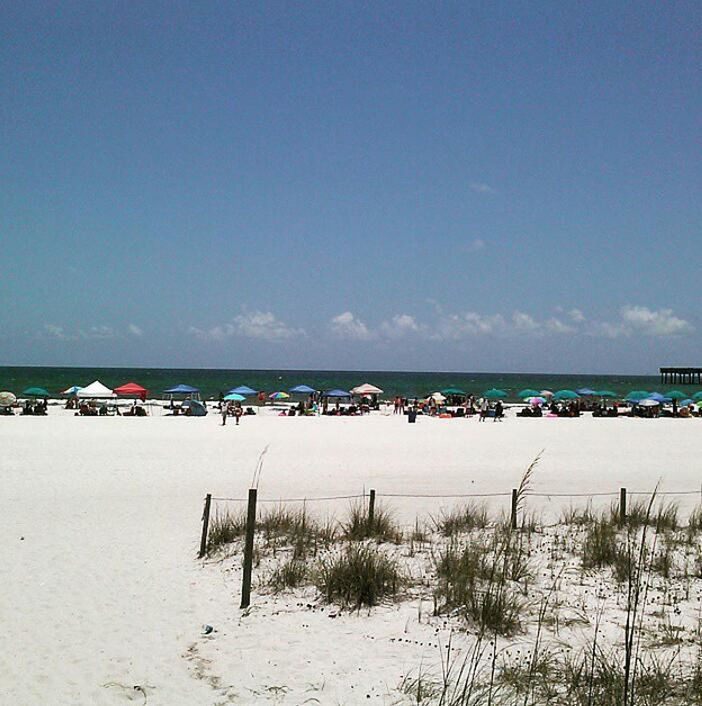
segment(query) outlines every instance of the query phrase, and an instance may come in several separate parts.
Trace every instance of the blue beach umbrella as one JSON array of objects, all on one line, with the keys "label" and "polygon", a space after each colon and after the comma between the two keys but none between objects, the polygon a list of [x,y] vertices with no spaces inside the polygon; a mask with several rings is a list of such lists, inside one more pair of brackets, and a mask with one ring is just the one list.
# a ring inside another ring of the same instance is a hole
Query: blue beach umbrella
[{"label": "blue beach umbrella", "polygon": [[656,401],[660,403],[665,402],[670,400],[660,393],[656,392],[653,392],[648,395],[646,399],[651,399]]},{"label": "blue beach umbrella", "polygon": [[235,394],[242,395],[245,397],[251,396],[257,394],[257,390],[255,390],[247,386],[244,385],[234,388],[229,391],[229,394]]}]

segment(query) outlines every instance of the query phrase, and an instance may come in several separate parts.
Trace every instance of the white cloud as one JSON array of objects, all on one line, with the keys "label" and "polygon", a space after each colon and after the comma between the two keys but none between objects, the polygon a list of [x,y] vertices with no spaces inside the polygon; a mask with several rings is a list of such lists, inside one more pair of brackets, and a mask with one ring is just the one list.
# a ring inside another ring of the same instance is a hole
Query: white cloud
[{"label": "white cloud", "polygon": [[433,337],[443,340],[458,340],[472,336],[498,333],[504,331],[506,323],[502,315],[482,315],[475,312],[466,312],[459,314],[450,314],[442,316],[437,323],[436,332]]},{"label": "white cloud", "polygon": [[93,326],[87,329],[79,329],[79,336],[84,339],[95,339],[99,340],[115,338],[116,336],[114,329],[111,327],[103,325],[99,326]]},{"label": "white cloud", "polygon": [[393,339],[401,338],[407,335],[419,333],[422,328],[413,317],[407,314],[396,315],[389,321],[383,322],[380,327],[380,333],[385,337]]},{"label": "white cloud", "polygon": [[545,327],[548,331],[553,333],[562,334],[574,333],[578,330],[574,327],[565,323],[556,317],[553,317],[548,319],[545,323]]},{"label": "white cloud", "polygon": [[512,322],[517,332],[528,333],[535,333],[539,331],[542,326],[530,315],[519,311],[515,311],[512,316]]},{"label": "white cloud", "polygon": [[577,308],[572,308],[568,313],[572,321],[577,322],[575,323],[580,323],[585,321],[585,317],[582,311]]},{"label": "white cloud", "polygon": [[269,341],[276,341],[288,339],[297,336],[305,336],[306,332],[302,329],[293,328],[280,320],[271,312],[253,311],[243,311],[242,313],[234,317],[232,321],[214,326],[208,329],[203,329],[193,326],[187,328],[187,333],[203,339],[220,341],[233,336],[241,336]]},{"label": "white cloud", "polygon": [[482,239],[476,238],[466,245],[466,252],[478,252],[484,249],[486,244]]},{"label": "white cloud", "polygon": [[306,332],[302,329],[297,329],[289,326],[275,317],[271,312],[253,311],[255,312],[245,312],[235,317],[234,322],[238,332],[243,335],[250,338],[258,338],[270,341],[288,339],[297,336],[304,336]]},{"label": "white cloud", "polygon": [[619,310],[620,317],[618,321],[610,322],[593,322],[589,330],[589,334],[609,338],[616,338],[637,335],[656,337],[673,337],[687,334],[695,330],[689,322],[674,315],[671,309],[652,310],[647,307],[638,305],[626,305]]},{"label": "white cloud", "polygon": [[64,327],[53,324],[45,324],[43,328],[43,334],[49,337],[59,340],[69,340],[75,337],[70,335],[65,331]]},{"label": "white cloud", "polygon": [[489,185],[485,183],[481,182],[471,182],[468,187],[473,191],[480,194],[493,194],[497,191]]},{"label": "white cloud", "polygon": [[674,315],[671,309],[652,310],[643,306],[629,306],[622,307],[621,312],[622,321],[634,331],[645,335],[666,337],[682,335],[693,331],[694,329],[690,323]]},{"label": "white cloud", "polygon": [[140,337],[143,335],[143,331],[140,327],[133,323],[128,324],[128,332],[134,336]]},{"label": "white cloud", "polygon": [[373,338],[373,334],[367,326],[350,311],[346,311],[332,318],[330,323],[330,327],[334,335],[340,338],[356,340],[369,340]]}]

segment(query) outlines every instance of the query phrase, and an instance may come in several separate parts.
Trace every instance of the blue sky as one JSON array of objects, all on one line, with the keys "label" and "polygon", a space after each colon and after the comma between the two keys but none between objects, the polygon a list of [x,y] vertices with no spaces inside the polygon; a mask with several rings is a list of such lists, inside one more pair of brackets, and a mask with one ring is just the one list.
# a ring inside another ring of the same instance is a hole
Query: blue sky
[{"label": "blue sky", "polygon": [[649,373],[662,364],[702,364],[698,258],[702,209],[702,6],[696,2],[644,3],[592,2],[417,3],[413,2],[34,3],[9,1],[0,9],[0,230],[3,253],[0,364],[151,365],[170,366]]}]

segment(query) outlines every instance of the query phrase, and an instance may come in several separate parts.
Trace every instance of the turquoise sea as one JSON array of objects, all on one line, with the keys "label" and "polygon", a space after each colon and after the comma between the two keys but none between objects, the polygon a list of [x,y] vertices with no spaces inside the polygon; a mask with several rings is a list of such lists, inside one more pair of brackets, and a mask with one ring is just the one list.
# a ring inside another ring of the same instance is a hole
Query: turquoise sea
[{"label": "turquoise sea", "polygon": [[[0,390],[9,390],[17,394],[31,386],[44,387],[55,397],[63,390],[74,385],[84,386],[97,379],[110,388],[132,381],[140,384],[150,390],[150,396],[159,397],[164,389],[183,383],[200,388],[203,398],[216,398],[218,393],[242,385],[269,392],[288,389],[301,383],[320,390],[334,388],[349,389],[365,382],[369,382],[383,389],[387,397],[399,395],[408,397],[421,396],[449,387],[455,387],[477,395],[492,387],[504,389],[512,399],[520,389],[527,388],[555,390],[585,388],[611,390],[623,396],[633,389],[665,392],[657,376],[595,375],[559,375],[539,373],[405,372],[379,371],[330,371],[190,369],[131,368],[16,367],[0,367]],[[681,388],[686,392],[696,392],[698,388]]]}]

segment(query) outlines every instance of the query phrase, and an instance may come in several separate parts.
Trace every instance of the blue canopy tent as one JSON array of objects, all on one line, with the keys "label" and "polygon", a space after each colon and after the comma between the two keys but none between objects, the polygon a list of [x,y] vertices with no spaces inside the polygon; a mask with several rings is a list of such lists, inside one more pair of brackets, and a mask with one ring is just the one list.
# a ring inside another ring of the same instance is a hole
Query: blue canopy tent
[{"label": "blue canopy tent", "polygon": [[236,394],[241,395],[245,397],[256,395],[258,391],[244,385],[237,387],[232,389],[228,391],[228,394]]},{"label": "blue canopy tent", "polygon": [[289,389],[288,392],[292,394],[312,394],[316,392],[316,390],[306,385],[302,384],[303,385],[298,385]]},{"label": "blue canopy tent", "polygon": [[182,395],[189,399],[199,400],[200,398],[199,392],[200,392],[199,388],[194,387],[184,384],[180,384],[171,388],[164,390],[165,394],[169,395],[170,405],[171,409],[173,406],[173,395]]}]

